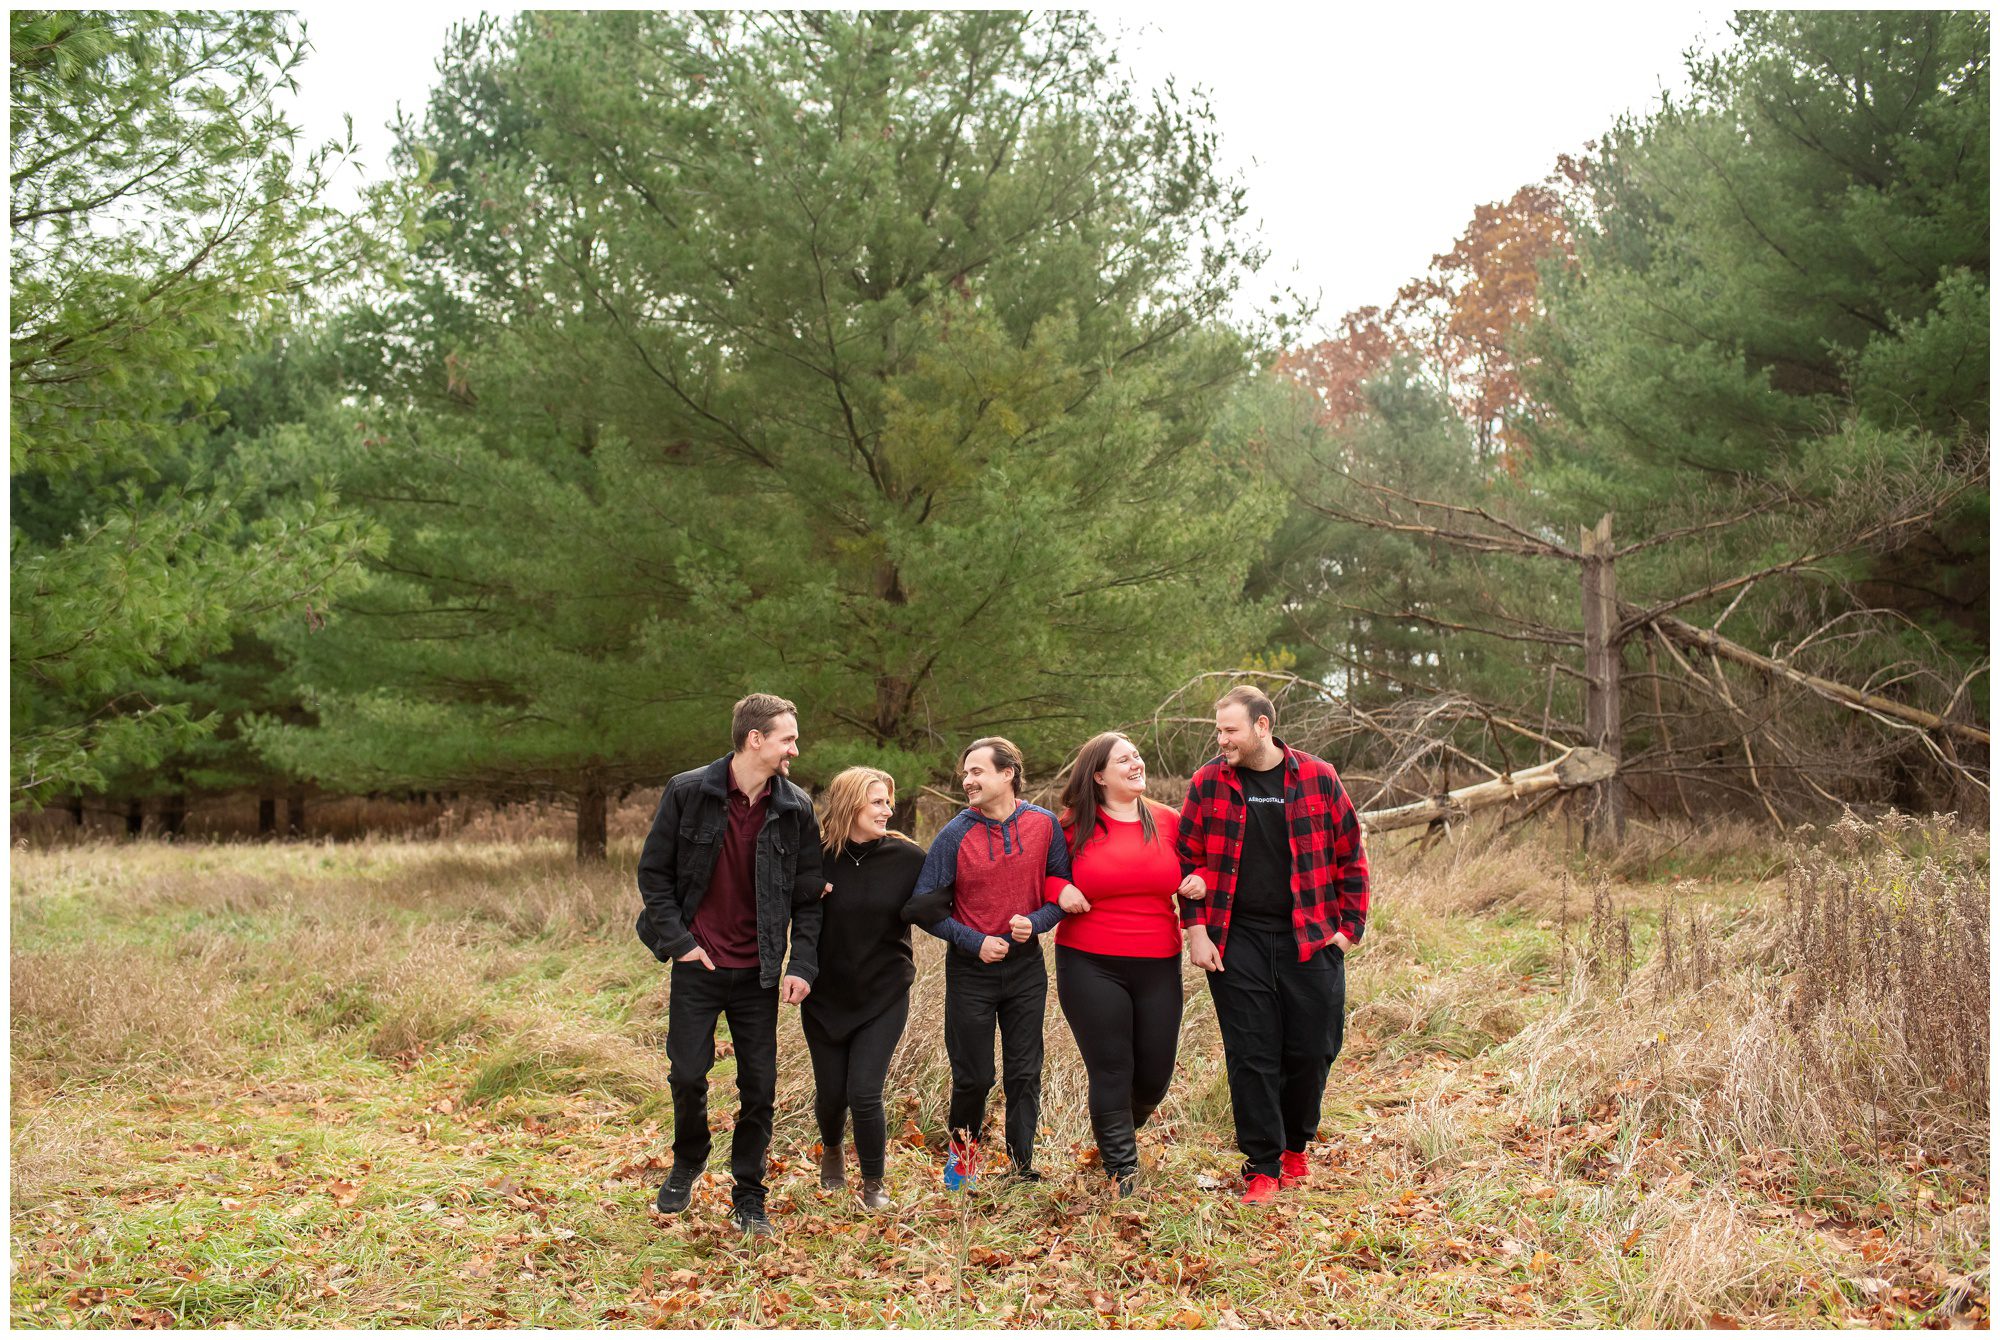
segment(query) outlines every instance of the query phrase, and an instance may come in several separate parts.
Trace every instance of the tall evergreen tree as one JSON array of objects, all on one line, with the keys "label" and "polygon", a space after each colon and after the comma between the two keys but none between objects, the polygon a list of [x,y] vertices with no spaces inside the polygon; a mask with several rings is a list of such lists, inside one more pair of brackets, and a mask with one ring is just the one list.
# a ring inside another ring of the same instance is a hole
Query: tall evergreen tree
[{"label": "tall evergreen tree", "polygon": [[[1576,267],[1551,269],[1548,319],[1536,331],[1535,389],[1555,411],[1536,420],[1537,481],[1566,525],[1587,524],[1609,509],[1646,525],[1672,525],[1765,505],[1770,521],[1648,556],[1652,588],[1671,593],[1865,527],[1901,499],[1980,476],[1989,444],[1990,17],[1977,11],[1740,13],[1734,46],[1696,66],[1693,97],[1617,127],[1591,167],[1592,211],[1578,231]],[[1855,583],[1865,602],[1900,610],[1966,656],[1986,644],[1987,504],[1981,483],[1921,531],[1899,532],[1894,552],[1833,561],[1826,569]],[[1743,615],[1795,621],[1805,611],[1776,609],[1759,592]]]},{"label": "tall evergreen tree", "polygon": [[12,801],[17,808],[151,766],[208,724],[190,703],[148,693],[161,677],[224,647],[244,621],[330,594],[364,547],[366,527],[314,481],[276,475],[273,461],[209,453],[219,390],[237,358],[306,286],[356,274],[384,236],[322,201],[327,175],[348,151],[336,145],[300,154],[295,130],[271,105],[305,54],[298,25],[291,15],[22,10],[11,16],[11,575]]},{"label": "tall evergreen tree", "polygon": [[[662,773],[706,754],[666,749],[752,685],[796,696],[806,714],[808,776],[866,758],[912,784],[946,775],[964,738],[1003,729],[1048,765],[1092,729],[1139,715],[1188,670],[1234,659],[1264,616],[1241,598],[1243,576],[1277,516],[1271,492],[1211,428],[1252,352],[1221,324],[1224,304],[1260,258],[1241,240],[1241,194],[1216,176],[1207,110],[1167,98],[1145,107],[1114,73],[1087,19],[995,13],[708,15],[535,13],[454,50],[430,121],[446,240],[430,261],[428,317],[413,332],[435,376],[423,412],[383,420],[382,477],[414,478],[387,562],[402,603],[357,601],[307,659],[308,677],[357,693],[366,661],[385,718],[485,720],[547,720],[587,738],[586,705],[609,714],[604,745],[567,754]],[[450,626],[419,653],[393,650],[395,620]],[[343,751],[337,727],[284,745],[301,761]],[[560,701],[528,666],[562,665]],[[470,659],[434,674],[429,657]]]}]

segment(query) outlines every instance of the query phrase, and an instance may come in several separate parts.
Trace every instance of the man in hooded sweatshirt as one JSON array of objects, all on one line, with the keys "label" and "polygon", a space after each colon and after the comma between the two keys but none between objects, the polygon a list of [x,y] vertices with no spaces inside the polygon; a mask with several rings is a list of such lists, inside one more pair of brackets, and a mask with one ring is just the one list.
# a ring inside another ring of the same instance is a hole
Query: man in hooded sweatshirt
[{"label": "man in hooded sweatshirt", "polygon": [[1018,799],[1025,768],[1019,748],[1002,737],[975,740],[961,755],[961,785],[970,805],[941,830],[930,848],[905,915],[946,942],[945,1042],[952,1073],[945,1186],[957,1190],[977,1174],[977,1144],[994,1078],[994,1030],[997,1021],[1001,1039],[1001,1074],[1006,1101],[1005,1138],[1012,1169],[1025,1180],[1038,1180],[1032,1165],[1039,1110],[1047,972],[1038,938],[1065,915],[1055,899],[1070,885],[1070,857],[1055,814]]}]

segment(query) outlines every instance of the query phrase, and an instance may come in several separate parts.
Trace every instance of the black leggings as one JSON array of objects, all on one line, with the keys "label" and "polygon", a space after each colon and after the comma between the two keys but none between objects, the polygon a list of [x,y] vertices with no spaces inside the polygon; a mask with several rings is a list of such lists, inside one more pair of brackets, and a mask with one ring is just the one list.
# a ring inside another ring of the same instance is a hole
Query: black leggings
[{"label": "black leggings", "polygon": [[1172,1079],[1183,1005],[1179,956],[1144,958],[1097,954],[1059,945],[1056,954],[1057,996],[1089,1075],[1088,1106],[1105,1168],[1115,1173],[1136,1169],[1136,1132],[1164,1097]]},{"label": "black leggings", "polygon": [[884,1174],[886,1147],[886,1118],[882,1093],[890,1063],[907,1021],[908,996],[905,992],[894,1004],[838,1042],[830,1038],[815,1024],[812,1014],[801,1014],[815,1079],[815,1113],[826,1149],[840,1148],[848,1111],[852,1110],[855,1147],[862,1177],[879,1180]]}]

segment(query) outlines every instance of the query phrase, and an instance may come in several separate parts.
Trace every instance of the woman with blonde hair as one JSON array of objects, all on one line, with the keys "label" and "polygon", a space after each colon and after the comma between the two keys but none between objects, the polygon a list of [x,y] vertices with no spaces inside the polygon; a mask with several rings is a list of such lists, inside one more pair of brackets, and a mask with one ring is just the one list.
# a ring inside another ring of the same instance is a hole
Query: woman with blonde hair
[{"label": "woman with blonde hair", "polygon": [[1103,1167],[1121,1198],[1136,1194],[1139,1168],[1137,1133],[1166,1094],[1172,1077],[1182,1016],[1181,935],[1176,897],[1184,882],[1176,847],[1180,821],[1177,811],[1146,798],[1146,765],[1133,741],[1118,732],[1103,732],[1079,748],[1062,795],[1061,825],[1071,853],[1071,885],[1056,897],[1067,914],[1056,930],[1056,992],[1088,1073],[1088,1105]]},{"label": "woman with blonde hair", "polygon": [[821,1187],[844,1190],[843,1133],[851,1109],[863,1205],[876,1210],[892,1205],[883,1187],[887,1138],[883,1091],[889,1064],[907,1021],[909,993],[915,974],[909,927],[901,916],[925,861],[924,849],[889,827],[896,795],[893,776],[877,768],[858,766],[843,770],[828,783],[816,804],[827,884],[819,949],[821,969],[802,1010],[802,1026],[812,1061],[816,1086],[815,1111],[822,1135]]}]

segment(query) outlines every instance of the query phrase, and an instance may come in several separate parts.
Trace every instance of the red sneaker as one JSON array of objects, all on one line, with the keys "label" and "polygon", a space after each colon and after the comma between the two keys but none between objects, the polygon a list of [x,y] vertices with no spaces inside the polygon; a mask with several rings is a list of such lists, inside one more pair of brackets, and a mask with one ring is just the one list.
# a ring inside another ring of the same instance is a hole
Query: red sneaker
[{"label": "red sneaker", "polygon": [[1308,1180],[1310,1175],[1310,1168],[1304,1151],[1282,1151],[1280,1185],[1286,1189],[1302,1184]]},{"label": "red sneaker", "polygon": [[1275,1200],[1280,1189],[1279,1179],[1261,1174],[1252,1174],[1247,1178],[1246,1187],[1240,1198],[1240,1203],[1247,1205],[1263,1205],[1271,1203]]}]

